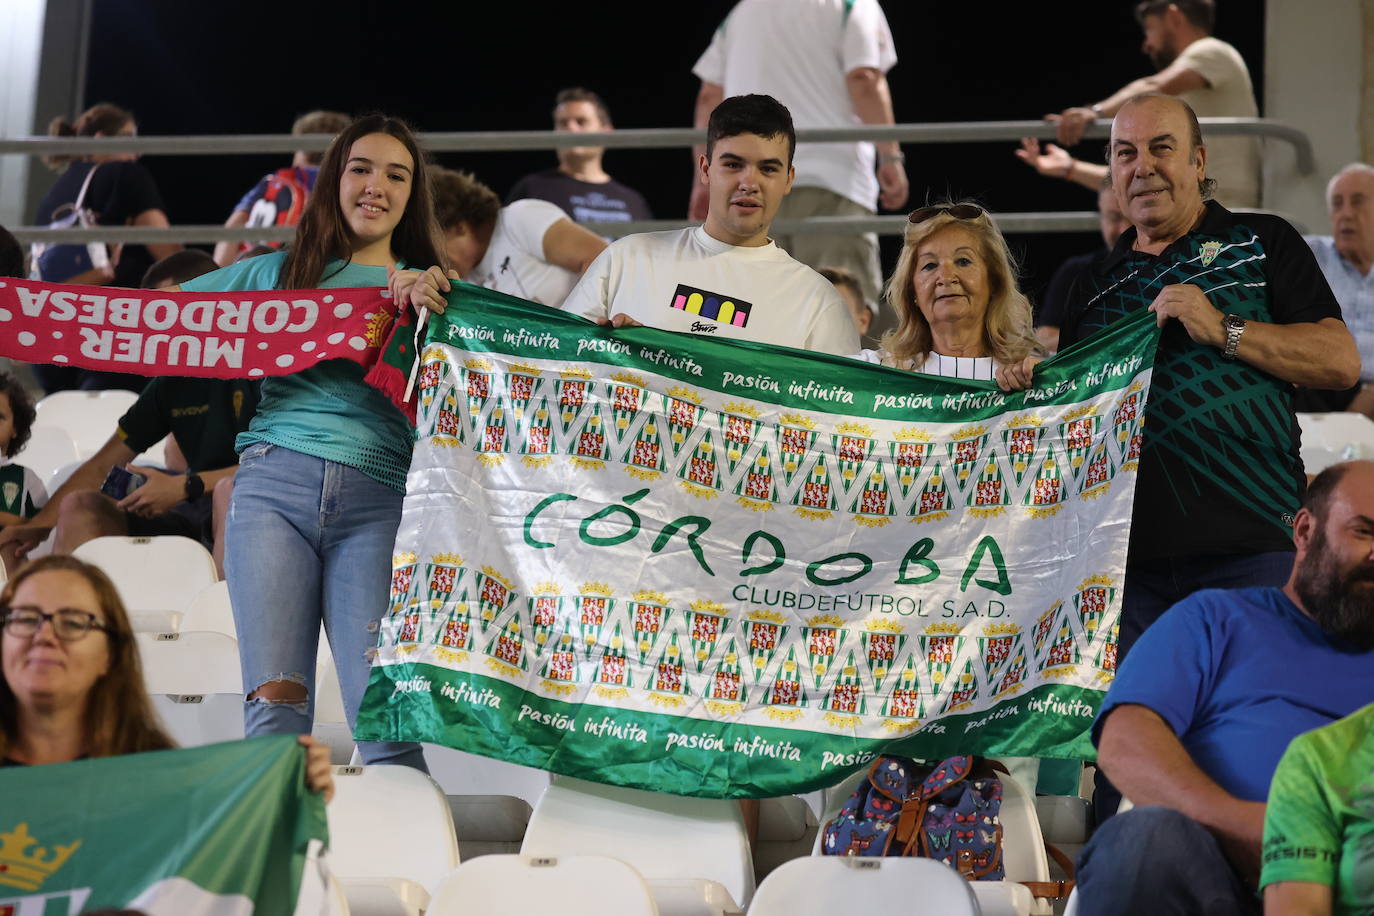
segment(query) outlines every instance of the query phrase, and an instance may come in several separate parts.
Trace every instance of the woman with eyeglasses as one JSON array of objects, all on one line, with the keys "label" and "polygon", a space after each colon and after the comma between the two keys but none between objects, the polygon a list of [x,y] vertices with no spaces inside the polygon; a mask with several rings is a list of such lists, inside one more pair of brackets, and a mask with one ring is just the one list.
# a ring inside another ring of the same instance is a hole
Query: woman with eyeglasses
[{"label": "woman with eyeglasses", "polygon": [[[24,565],[0,592],[0,766],[36,765],[175,748],[173,740],[163,731],[148,697],[130,621],[114,585],[101,570],[72,556],[51,555]],[[306,778],[310,788],[332,798],[333,783],[327,748],[304,735],[300,742],[308,748]]]},{"label": "woman with eyeglasses", "polygon": [[897,329],[884,337],[879,351],[863,351],[866,360],[910,371],[949,377],[995,381],[1004,391],[1029,387],[1034,366],[1044,354],[1033,334],[1030,302],[1018,287],[1014,262],[1004,237],[989,213],[976,203],[964,202],[923,207],[911,213],[897,267],[888,282],[885,297],[900,321]]}]

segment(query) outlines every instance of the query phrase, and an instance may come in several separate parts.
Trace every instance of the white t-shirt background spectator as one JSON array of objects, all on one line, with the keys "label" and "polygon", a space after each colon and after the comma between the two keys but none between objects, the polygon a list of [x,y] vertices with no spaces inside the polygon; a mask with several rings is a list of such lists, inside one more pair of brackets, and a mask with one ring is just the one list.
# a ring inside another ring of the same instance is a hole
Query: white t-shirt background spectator
[{"label": "white t-shirt background spectator", "polygon": [[771,243],[753,247],[731,245],[711,237],[701,226],[681,230],[631,235],[612,243],[591,265],[564,302],[563,309],[595,321],[622,313],[647,326],[721,338],[740,339],[849,356],[859,350],[857,331],[847,309],[833,285]]},{"label": "white t-shirt background spectator", "polygon": [[[1199,73],[1209,84],[1205,87],[1182,92],[1177,95],[1192,107],[1199,118],[1218,117],[1259,117],[1252,83],[1246,64],[1238,51],[1230,44],[1210,36],[1196,40],[1183,49],[1176,60],[1176,66]],[[1258,206],[1262,184],[1260,147],[1257,138],[1217,135],[1205,138],[1208,154],[1207,173],[1218,180],[1217,198],[1229,206]]]},{"label": "white t-shirt background spectator", "polygon": [[[861,125],[846,88],[845,75],[864,66],[886,73],[898,62],[891,33],[878,0],[741,0],[713,35],[713,41],[693,67],[693,73],[704,82],[722,85],[726,97],[755,93],[772,95],[789,108],[796,128]],[[870,210],[877,210],[878,194],[874,145],[868,142],[800,144],[793,163],[796,169],[795,187],[824,187]]]},{"label": "white t-shirt background spectator", "polygon": [[544,239],[550,227],[569,216],[555,204],[535,199],[524,199],[505,206],[500,210],[486,254],[466,279],[475,284],[557,308],[578,282],[579,274],[545,260]]}]

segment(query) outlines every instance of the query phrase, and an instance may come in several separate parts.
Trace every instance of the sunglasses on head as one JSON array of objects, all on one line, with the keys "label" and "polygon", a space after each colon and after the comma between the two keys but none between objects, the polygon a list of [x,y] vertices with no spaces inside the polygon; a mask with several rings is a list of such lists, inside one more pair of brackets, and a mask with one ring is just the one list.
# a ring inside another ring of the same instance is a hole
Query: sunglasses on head
[{"label": "sunglasses on head", "polygon": [[980,206],[973,204],[956,204],[954,205],[938,205],[923,207],[912,212],[908,218],[910,223],[915,224],[923,222],[939,215],[947,213],[955,219],[964,220],[973,220],[985,215],[986,211]]}]

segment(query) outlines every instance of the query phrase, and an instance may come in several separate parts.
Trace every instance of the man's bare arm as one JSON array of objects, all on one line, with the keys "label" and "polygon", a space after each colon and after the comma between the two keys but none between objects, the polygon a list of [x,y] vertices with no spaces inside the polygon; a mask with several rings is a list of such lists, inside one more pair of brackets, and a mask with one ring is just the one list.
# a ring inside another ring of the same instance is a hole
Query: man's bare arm
[{"label": "man's bare arm", "polygon": [[1266,887],[1263,894],[1265,916],[1331,916],[1333,909],[1333,896],[1331,886],[1308,882],[1285,881],[1271,884]]},{"label": "man's bare arm", "polygon": [[128,465],[137,455],[117,435],[113,435],[97,453],[77,468],[69,478],[50,496],[48,501],[36,515],[18,524],[5,527],[0,533],[0,547],[14,544],[20,559],[43,541],[57,522],[62,501],[70,493],[82,490],[94,490],[100,487],[111,467]]},{"label": "man's bare arm", "polygon": [[1121,793],[1135,805],[1161,805],[1177,811],[1208,828],[1217,836],[1230,859],[1242,873],[1257,879],[1265,808],[1264,803],[1244,801],[1230,794],[1198,767],[1170,726],[1154,711],[1142,705],[1126,704],[1112,710],[1103,725],[1099,745],[1099,766]]},{"label": "man's bare arm", "polygon": [[[854,112],[864,124],[879,125],[890,125],[895,123],[889,84],[884,73],[874,67],[859,67],[846,74],[846,87]],[[901,151],[898,143],[893,141],[875,143],[879,159],[878,175],[881,189],[880,202],[885,209],[897,209],[905,205],[909,190],[904,164],[898,160]]]},{"label": "man's bare arm", "polygon": [[[1282,324],[1247,321],[1235,357],[1287,382],[1312,388],[1339,390],[1351,387],[1360,379],[1361,363],[1354,339],[1344,323],[1334,318],[1325,318],[1319,321]],[[1214,307],[1200,287],[1194,284],[1175,284],[1163,287],[1149,308],[1155,312],[1161,325],[1170,317],[1179,320],[1194,341],[1205,346],[1224,347],[1226,339],[1222,312]]]},{"label": "man's bare arm", "polygon": [[1057,138],[1064,146],[1074,146],[1081,140],[1086,128],[1099,118],[1112,118],[1131,98],[1144,93],[1160,93],[1172,95],[1206,87],[1208,83],[1200,73],[1176,62],[1160,72],[1128,83],[1106,98],[1091,106],[1072,107],[1060,113],[1047,115],[1046,119],[1057,124]]}]

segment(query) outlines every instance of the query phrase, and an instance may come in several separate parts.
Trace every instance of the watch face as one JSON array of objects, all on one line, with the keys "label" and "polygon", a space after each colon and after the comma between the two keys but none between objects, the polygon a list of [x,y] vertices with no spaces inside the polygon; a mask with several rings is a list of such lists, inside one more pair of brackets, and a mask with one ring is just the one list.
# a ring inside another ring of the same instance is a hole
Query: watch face
[{"label": "watch face", "polygon": [[1224,324],[1227,329],[1242,329],[1245,325],[1245,319],[1237,315],[1231,314],[1227,314],[1224,319]]}]

